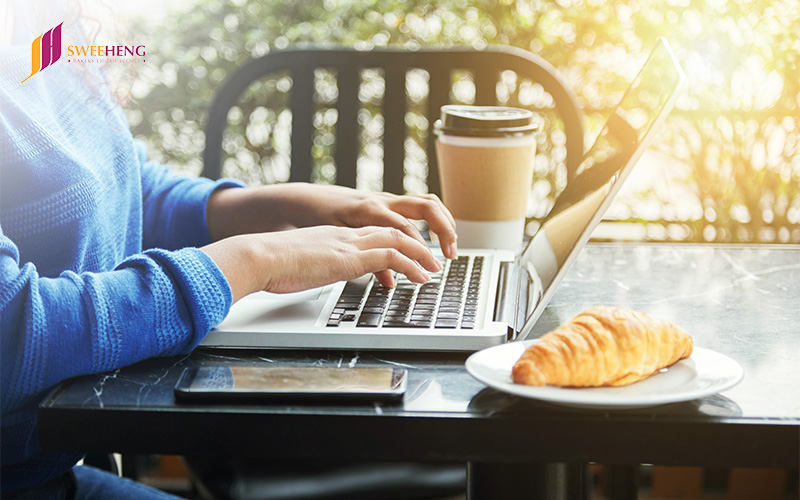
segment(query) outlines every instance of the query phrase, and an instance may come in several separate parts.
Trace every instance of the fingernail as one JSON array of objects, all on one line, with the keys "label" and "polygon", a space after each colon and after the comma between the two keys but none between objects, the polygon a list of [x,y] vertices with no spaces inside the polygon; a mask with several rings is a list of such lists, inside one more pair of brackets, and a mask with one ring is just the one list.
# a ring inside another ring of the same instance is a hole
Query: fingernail
[{"label": "fingernail", "polygon": [[443,269],[443,267],[441,263],[438,259],[435,259],[434,261],[436,265],[437,271],[442,271]]},{"label": "fingernail", "polygon": [[453,242],[449,247],[450,258],[454,260],[457,256],[457,246],[456,242]]}]

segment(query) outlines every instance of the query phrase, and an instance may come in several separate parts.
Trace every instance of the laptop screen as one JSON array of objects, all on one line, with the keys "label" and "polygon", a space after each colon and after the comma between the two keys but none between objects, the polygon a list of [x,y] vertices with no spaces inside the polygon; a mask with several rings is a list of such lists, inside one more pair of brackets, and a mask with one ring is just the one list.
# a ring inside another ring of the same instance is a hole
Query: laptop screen
[{"label": "laptop screen", "polygon": [[685,78],[665,39],[661,38],[631,85],[625,93],[565,189],[560,193],[548,215],[539,222],[539,227],[521,256],[520,264],[529,279],[527,319],[517,339],[522,340],[527,337],[572,261],[589,237],[654,134],[672,108]]}]

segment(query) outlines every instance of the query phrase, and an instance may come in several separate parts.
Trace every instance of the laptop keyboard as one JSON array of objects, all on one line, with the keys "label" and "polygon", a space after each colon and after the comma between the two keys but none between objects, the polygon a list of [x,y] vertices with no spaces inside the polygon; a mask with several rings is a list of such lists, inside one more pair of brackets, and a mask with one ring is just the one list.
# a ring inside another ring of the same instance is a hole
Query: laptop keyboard
[{"label": "laptop keyboard", "polygon": [[327,322],[328,327],[337,327],[345,325],[372,328],[379,327],[398,328],[452,328],[473,329],[476,322],[483,264],[483,256],[461,256],[454,260],[443,261],[443,271],[430,274],[431,280],[424,284],[415,284],[402,275],[396,275],[396,288],[390,289],[383,286],[373,277],[369,282],[347,282]]}]

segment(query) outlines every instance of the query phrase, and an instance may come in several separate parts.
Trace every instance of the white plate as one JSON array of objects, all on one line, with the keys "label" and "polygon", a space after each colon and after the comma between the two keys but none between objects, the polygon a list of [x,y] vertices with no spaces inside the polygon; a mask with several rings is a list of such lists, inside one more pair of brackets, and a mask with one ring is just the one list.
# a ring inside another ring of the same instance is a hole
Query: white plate
[{"label": "white plate", "polygon": [[492,388],[519,396],[573,407],[603,409],[632,409],[691,400],[715,394],[736,385],[743,378],[743,369],[737,362],[720,353],[695,346],[690,357],[676,363],[668,369],[639,382],[623,387],[579,388],[562,388],[551,386],[538,387],[515,384],[511,378],[511,370],[524,351],[538,340],[529,340],[498,345],[474,353],[466,360],[466,369],[473,377]]}]

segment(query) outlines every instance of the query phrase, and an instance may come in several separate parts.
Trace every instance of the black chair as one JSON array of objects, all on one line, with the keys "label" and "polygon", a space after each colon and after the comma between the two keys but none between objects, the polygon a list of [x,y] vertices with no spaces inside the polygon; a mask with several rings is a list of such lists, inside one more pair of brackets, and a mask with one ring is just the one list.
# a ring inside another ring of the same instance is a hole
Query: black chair
[{"label": "black chair", "polygon": [[[531,108],[537,112],[558,116],[552,126],[563,131],[565,153],[563,157],[567,182],[573,177],[584,154],[583,114],[571,89],[555,68],[537,55],[511,47],[492,47],[482,50],[460,48],[411,50],[388,48],[378,48],[366,51],[349,48],[312,46],[274,52],[248,63],[235,71],[218,91],[208,117],[203,175],[215,179],[221,177],[224,153],[222,145],[228,123],[228,114],[251,84],[270,75],[289,75],[292,83],[287,105],[291,110],[291,156],[290,181],[312,181],[315,102],[315,72],[321,68],[335,73],[337,92],[335,107],[337,113],[335,143],[336,184],[356,188],[356,170],[359,151],[359,112],[363,107],[359,98],[360,72],[365,69],[382,70],[385,87],[382,109],[384,127],[383,136],[383,190],[396,193],[404,193],[405,140],[407,135],[406,115],[409,105],[406,95],[406,78],[409,71],[422,70],[428,74],[427,104],[422,111],[429,124],[425,147],[428,168],[427,183],[428,192],[440,194],[432,125],[438,117],[440,107],[453,101],[453,76],[460,73],[472,75],[474,87],[474,105],[511,105]],[[540,87],[550,97],[542,107],[499,101],[497,89],[503,73],[508,71]]]},{"label": "black chair", "polygon": [[462,494],[466,489],[466,464],[435,463],[397,463],[331,460],[324,461],[304,460],[261,460],[206,456],[186,458],[196,498],[204,500],[440,500]]},{"label": "black chair", "polygon": [[[210,110],[207,127],[203,175],[216,180],[223,175],[224,143],[230,136],[229,112],[254,83],[274,75],[291,79],[291,90],[280,104],[291,109],[291,160],[288,181],[314,181],[315,116],[319,102],[315,80],[319,69],[335,74],[336,94],[332,106],[336,111],[334,159],[337,184],[356,188],[358,156],[361,149],[359,115],[364,105],[359,93],[363,70],[376,69],[382,71],[385,88],[379,112],[383,114],[383,191],[406,193],[404,185],[407,134],[406,116],[409,109],[406,85],[408,71],[423,70],[428,76],[427,103],[415,109],[427,118],[427,136],[423,148],[427,157],[427,191],[440,194],[432,127],[442,105],[454,102],[453,82],[456,75],[471,74],[474,86],[474,105],[521,105],[517,101],[498,99],[498,84],[508,71],[539,86],[547,104],[532,110],[557,118],[546,122],[564,136],[561,159],[569,183],[584,155],[583,116],[574,94],[553,66],[534,54],[510,47],[494,47],[483,50],[458,48],[413,50],[380,48],[365,51],[350,48],[313,46],[274,52],[248,63],[234,72],[219,90]],[[407,464],[349,463],[334,467],[319,464],[291,462],[287,470],[286,462],[266,461],[262,462],[206,457],[187,458],[197,488],[203,498],[269,499],[404,498],[441,498],[465,490],[466,477],[465,464]],[[243,134],[241,114],[235,121]],[[544,131],[544,140],[550,139],[549,131]]]}]

